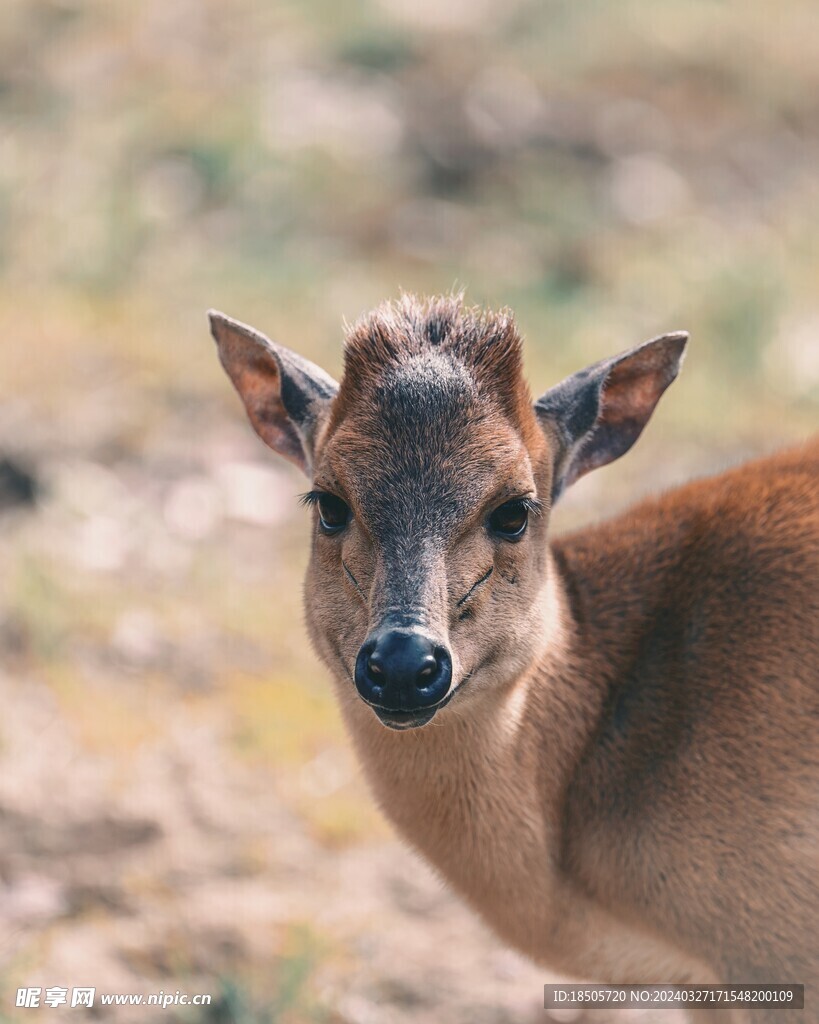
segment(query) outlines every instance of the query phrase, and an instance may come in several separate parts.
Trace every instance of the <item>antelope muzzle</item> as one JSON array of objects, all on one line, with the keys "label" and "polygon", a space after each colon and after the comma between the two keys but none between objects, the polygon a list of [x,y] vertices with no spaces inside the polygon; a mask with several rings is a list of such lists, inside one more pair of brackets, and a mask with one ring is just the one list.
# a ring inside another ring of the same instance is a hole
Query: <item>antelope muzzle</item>
[{"label": "antelope muzzle", "polygon": [[374,632],[361,647],[356,660],[355,681],[358,692],[364,701],[372,707],[382,723],[396,729],[416,727],[427,723],[447,700],[452,678],[452,661],[449,650],[419,630],[411,628],[386,628]]}]

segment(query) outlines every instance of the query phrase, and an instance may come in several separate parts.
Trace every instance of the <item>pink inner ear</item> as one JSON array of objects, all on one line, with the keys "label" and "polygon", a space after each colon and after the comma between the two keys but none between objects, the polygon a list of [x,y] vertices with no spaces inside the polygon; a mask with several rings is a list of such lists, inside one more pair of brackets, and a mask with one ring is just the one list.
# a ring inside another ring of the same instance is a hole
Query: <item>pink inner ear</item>
[{"label": "pink inner ear", "polygon": [[620,374],[616,366],[603,388],[601,420],[613,424],[620,421],[637,420],[644,424],[650,416],[666,386],[665,380],[660,380],[656,371],[651,370],[647,372],[641,368],[634,368],[629,366]]},{"label": "pink inner ear", "polygon": [[212,309],[209,313],[212,334],[217,343],[220,361],[244,403],[249,418],[258,435],[274,450],[310,475],[312,435],[319,417],[330,405],[338,388],[337,384],[322,370],[283,346],[276,345],[259,332]]},{"label": "pink inner ear", "polygon": [[219,344],[220,360],[244,403],[247,414],[255,430],[265,443],[279,454],[306,472],[306,461],[299,436],[281,400],[281,374],[275,357],[259,345],[255,339],[250,339],[218,322],[214,332]]},{"label": "pink inner ear", "polygon": [[280,391],[280,375],[274,359],[254,358],[249,365],[245,365],[235,374],[231,374],[238,391],[244,400],[249,418],[256,431],[269,447],[304,471],[306,465],[301,440],[282,403]]},{"label": "pink inner ear", "polygon": [[630,450],[649,420],[664,391],[676,376],[680,354],[678,347],[685,340],[674,337],[673,345],[665,344],[665,339],[659,339],[624,357],[610,369],[602,389],[600,413],[594,427],[571,462],[566,475],[565,485],[569,485],[590,471],[613,461]]}]

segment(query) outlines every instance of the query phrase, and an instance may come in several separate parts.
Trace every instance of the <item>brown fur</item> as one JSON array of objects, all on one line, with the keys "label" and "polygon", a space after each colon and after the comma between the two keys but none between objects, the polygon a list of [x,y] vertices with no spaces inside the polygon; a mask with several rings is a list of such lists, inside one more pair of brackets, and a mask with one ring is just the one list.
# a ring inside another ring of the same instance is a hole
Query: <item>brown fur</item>
[{"label": "brown fur", "polygon": [[[819,446],[815,443],[673,491],[604,524],[547,544],[548,506],[558,478],[568,481],[630,447],[678,367],[685,339],[676,334],[594,367],[552,390],[533,408],[520,372],[520,343],[511,318],[466,311],[452,298],[423,305],[407,298],[360,323],[350,333],[341,390],[325,405],[304,457],[314,468],[314,484],[345,498],[354,517],[340,539],[315,534],[305,600],[311,637],[334,676],[341,708],[376,799],[395,826],[506,940],[542,964],[567,975],[614,982],[803,982],[808,986],[803,1020],[819,1021]],[[425,728],[391,731],[383,727],[350,682],[357,650],[375,623],[396,605],[450,645],[453,664],[453,698]],[[522,492],[545,503],[521,544],[500,543],[486,535],[485,511]],[[223,318],[213,325],[220,346],[242,328]]]},{"label": "brown fur", "polygon": [[348,330],[345,346],[343,388],[335,412],[336,421],[343,416],[345,392],[359,390],[365,382],[375,380],[390,365],[405,363],[414,358],[427,356],[432,352],[450,355],[470,369],[477,388],[497,399],[511,412],[524,408],[528,411],[531,404],[529,394],[522,377],[522,343],[510,310],[486,311],[476,307],[465,307],[460,296],[437,297],[421,302],[406,294],[397,302],[383,304]]}]

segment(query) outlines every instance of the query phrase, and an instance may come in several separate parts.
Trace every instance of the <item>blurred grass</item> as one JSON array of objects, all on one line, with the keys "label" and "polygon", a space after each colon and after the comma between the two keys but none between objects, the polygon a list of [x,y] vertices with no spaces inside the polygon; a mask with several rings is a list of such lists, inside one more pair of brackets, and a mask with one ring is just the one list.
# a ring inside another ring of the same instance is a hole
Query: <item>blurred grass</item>
[{"label": "blurred grass", "polygon": [[330,698],[318,693],[306,693],[302,680],[272,675],[261,678],[233,678],[229,680],[230,699],[236,711],[236,726],[235,741],[240,750],[267,753],[283,764],[299,764],[316,755],[329,737],[341,740],[341,726]]},{"label": "blurred grass", "polygon": [[387,837],[387,829],[366,793],[346,747],[343,731],[330,686],[314,688],[298,675],[267,674],[262,677],[231,677],[226,682],[229,695],[228,707],[233,711],[233,741],[238,751],[255,762],[275,765],[276,792],[284,803],[298,812],[317,841],[326,847],[335,848],[359,841]]},{"label": "blurred grass", "polygon": [[276,961],[274,971],[276,979],[273,999],[262,997],[254,990],[253,982],[239,977],[226,977],[221,980],[213,1002],[209,1007],[179,1015],[180,1024],[193,1021],[211,1024],[322,1024],[329,1019],[328,1010],[319,1004],[309,990],[309,983],[317,962],[325,953],[306,927],[291,929],[284,949]]}]

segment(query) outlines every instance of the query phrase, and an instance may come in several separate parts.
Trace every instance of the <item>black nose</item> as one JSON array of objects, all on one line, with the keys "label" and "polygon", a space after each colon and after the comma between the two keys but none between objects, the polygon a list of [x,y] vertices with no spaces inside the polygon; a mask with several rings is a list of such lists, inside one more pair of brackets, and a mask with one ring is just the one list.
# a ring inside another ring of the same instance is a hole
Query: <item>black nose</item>
[{"label": "black nose", "polygon": [[359,650],[355,668],[355,680],[358,691],[367,703],[392,711],[408,711],[429,708],[437,704],[448,693],[452,672],[451,657],[445,647],[435,644],[430,638],[416,631],[390,629],[372,635]]}]

